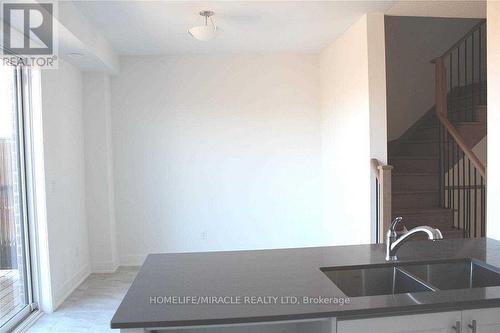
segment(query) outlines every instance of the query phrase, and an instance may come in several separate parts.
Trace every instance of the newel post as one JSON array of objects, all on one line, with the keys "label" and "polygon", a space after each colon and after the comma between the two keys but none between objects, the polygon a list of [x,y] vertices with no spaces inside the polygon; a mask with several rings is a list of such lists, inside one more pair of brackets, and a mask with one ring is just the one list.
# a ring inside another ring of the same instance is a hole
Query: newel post
[{"label": "newel post", "polygon": [[380,212],[379,210],[380,217],[379,219],[381,226],[378,237],[380,243],[383,243],[385,240],[385,234],[391,222],[392,218],[392,178],[392,171],[393,167],[389,165],[378,165],[379,176],[380,196]]},{"label": "newel post", "polygon": [[435,85],[436,113],[446,118],[447,118],[447,88],[446,73],[446,69],[442,58],[436,58],[435,61]]}]

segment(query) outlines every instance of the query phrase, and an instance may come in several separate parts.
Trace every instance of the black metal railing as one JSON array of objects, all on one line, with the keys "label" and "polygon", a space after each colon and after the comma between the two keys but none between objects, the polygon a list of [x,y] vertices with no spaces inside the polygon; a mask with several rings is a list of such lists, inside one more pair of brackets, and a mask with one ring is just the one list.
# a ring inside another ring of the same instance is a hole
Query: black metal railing
[{"label": "black metal railing", "polygon": [[486,105],[487,96],[486,81],[487,83],[486,54],[486,21],[482,20],[459,41],[448,50],[442,57],[447,74],[447,91],[448,119],[454,124],[465,121],[478,121],[479,106]]},{"label": "black metal railing", "polygon": [[439,121],[440,201],[441,207],[450,209],[453,213],[453,226],[463,231],[463,237],[484,237],[486,233],[486,170],[483,163],[475,154],[472,146],[477,144],[479,140],[466,139],[459,129],[466,123],[477,122],[484,125],[479,128],[482,136],[486,136],[486,107],[487,102],[486,89],[486,21],[482,20],[461,39],[440,57],[434,60],[436,67],[436,113]]},{"label": "black metal railing", "polygon": [[440,172],[441,176],[440,193],[441,206],[452,210],[453,214],[453,226],[458,229],[463,230],[463,237],[484,237],[486,233],[486,183],[485,178],[480,170],[474,164],[471,159],[461,148],[453,136],[446,129],[444,125],[440,125]]}]

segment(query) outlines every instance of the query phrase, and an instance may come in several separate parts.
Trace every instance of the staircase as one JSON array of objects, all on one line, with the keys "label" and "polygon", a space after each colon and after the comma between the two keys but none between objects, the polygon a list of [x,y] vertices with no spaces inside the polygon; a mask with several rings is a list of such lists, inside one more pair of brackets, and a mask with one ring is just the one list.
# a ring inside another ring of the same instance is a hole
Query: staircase
[{"label": "staircase", "polygon": [[438,121],[433,108],[425,114],[420,120],[402,135],[400,139],[393,141],[389,143],[389,164],[393,166],[392,177],[392,214],[393,218],[400,216],[404,217],[404,224],[408,230],[419,225],[426,225],[440,229],[445,238],[458,238],[463,237],[463,232],[453,226],[453,210],[440,207],[439,176],[439,132]]},{"label": "staircase", "polygon": [[429,110],[398,139],[388,143],[388,165],[376,159],[371,159],[371,167],[374,178],[374,216],[377,242],[382,242],[392,219],[402,215],[404,222],[400,226],[399,232],[422,225],[426,225],[440,229],[445,238],[458,238],[485,237],[487,228],[486,219],[487,190],[485,161],[481,160],[474,149],[479,142],[486,137],[487,108],[486,47],[486,20],[482,20],[441,56],[431,61],[435,67],[435,106]]},{"label": "staircase", "polygon": [[[434,108],[432,108],[397,140],[389,142],[389,164],[393,166],[392,177],[392,217],[403,216],[406,228],[410,229],[419,225],[426,225],[440,229],[445,238],[460,238],[464,236],[463,230],[454,227],[453,209],[441,208],[440,191],[440,161],[439,156],[440,152],[439,141],[440,130],[438,120]],[[486,134],[486,112],[488,108],[484,105],[479,105],[476,110],[474,118],[464,116],[467,112],[457,115],[454,124],[469,146],[474,147]]]},{"label": "staircase", "polygon": [[487,101],[486,94],[486,58],[485,54],[486,38],[486,22],[483,20],[475,26],[446,52],[441,56],[433,60],[436,70],[436,104],[398,139],[389,143],[388,152],[389,164],[393,166],[392,175],[392,217],[403,216],[406,229],[421,225],[426,225],[440,229],[445,238],[480,237],[485,235],[486,223],[485,215],[486,189],[486,173],[484,165],[473,152],[473,148],[486,136]]}]

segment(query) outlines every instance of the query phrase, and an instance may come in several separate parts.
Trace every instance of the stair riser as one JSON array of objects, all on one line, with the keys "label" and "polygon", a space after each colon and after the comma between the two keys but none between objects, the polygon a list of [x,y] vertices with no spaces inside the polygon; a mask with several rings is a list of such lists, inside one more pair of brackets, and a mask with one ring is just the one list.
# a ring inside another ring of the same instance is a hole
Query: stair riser
[{"label": "stair riser", "polygon": [[468,93],[459,95],[448,99],[448,105],[452,107],[453,108],[458,108],[462,107],[463,108],[467,107],[471,108],[476,106],[480,103],[484,103],[487,99],[487,95],[486,94],[477,92],[473,94],[469,92]]},{"label": "stair riser", "polygon": [[[453,239],[464,238],[463,235],[463,231],[461,230],[450,230],[448,231],[442,231],[443,238],[446,239]],[[412,241],[419,241],[426,240],[430,242],[432,242],[432,240],[428,240],[428,238],[424,234],[420,235],[417,235],[413,237],[412,236]]]},{"label": "stair riser", "polygon": [[450,116],[450,121],[455,122],[478,122],[486,125],[487,117],[486,108],[482,107],[477,108],[464,108],[460,110],[455,110]]},{"label": "stair riser", "polygon": [[414,190],[439,190],[439,179],[438,175],[399,175],[395,174],[392,179],[392,187],[393,191]]},{"label": "stair riser", "polygon": [[400,194],[393,194],[392,203],[394,210],[409,208],[426,208],[437,207],[439,202],[439,196],[437,192],[431,192],[429,193],[422,193]]},{"label": "stair riser", "polygon": [[414,159],[416,160],[411,159],[405,160],[407,159],[397,159],[393,160],[390,160],[390,164],[394,167],[394,174],[397,174],[398,172],[405,173],[439,173],[439,164],[438,160],[426,160]]},{"label": "stair riser", "polygon": [[407,214],[409,215],[401,214],[395,214],[394,217],[401,216],[403,217],[404,224],[408,230],[417,226],[425,225],[440,229],[442,231],[451,229],[453,226],[453,216],[451,211],[444,210],[443,209],[444,213],[417,214]]},{"label": "stair riser", "polygon": [[436,127],[433,127],[429,128],[420,128],[415,131],[411,136],[410,139],[415,140],[437,140],[439,135],[439,129]]},{"label": "stair riser", "polygon": [[437,157],[439,152],[439,146],[437,142],[435,143],[402,143],[398,145],[394,145],[391,150],[390,148],[389,155],[392,156],[428,156]]},{"label": "stair riser", "polygon": [[451,231],[446,231],[442,232],[444,240],[445,239],[453,239],[464,238],[463,235],[463,231],[461,230],[455,230]]},{"label": "stair riser", "polygon": [[427,119],[419,124],[421,128],[422,127],[430,127],[437,126],[438,124],[438,119],[434,112],[431,116],[427,117]]},{"label": "stair riser", "polygon": [[476,113],[477,118],[475,119],[478,121],[486,124],[487,120],[487,108],[485,107],[479,107]]}]

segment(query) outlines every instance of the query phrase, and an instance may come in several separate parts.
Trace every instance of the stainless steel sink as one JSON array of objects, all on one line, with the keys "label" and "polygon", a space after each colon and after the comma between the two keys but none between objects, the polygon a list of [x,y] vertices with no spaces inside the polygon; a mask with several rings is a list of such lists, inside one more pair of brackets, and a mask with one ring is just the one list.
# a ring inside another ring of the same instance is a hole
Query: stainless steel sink
[{"label": "stainless steel sink", "polygon": [[367,296],[417,292],[426,291],[432,291],[433,288],[420,281],[402,269],[395,266],[379,265],[377,266],[354,266],[335,269],[330,269],[326,268],[322,270],[329,278],[333,282],[349,297]]},{"label": "stainless steel sink", "polygon": [[500,269],[474,259],[462,259],[444,260],[427,262],[401,263],[355,266],[333,267],[320,268],[324,274],[343,291],[346,296],[353,297],[396,294],[455,289],[463,289],[496,286],[500,286]]},{"label": "stainless steel sink", "polygon": [[439,289],[445,290],[452,289],[463,289],[496,286],[500,286],[500,272],[498,268],[490,266],[482,262],[472,259],[461,259],[454,261],[438,262],[423,264],[416,264],[402,265],[401,267],[413,275]]}]

